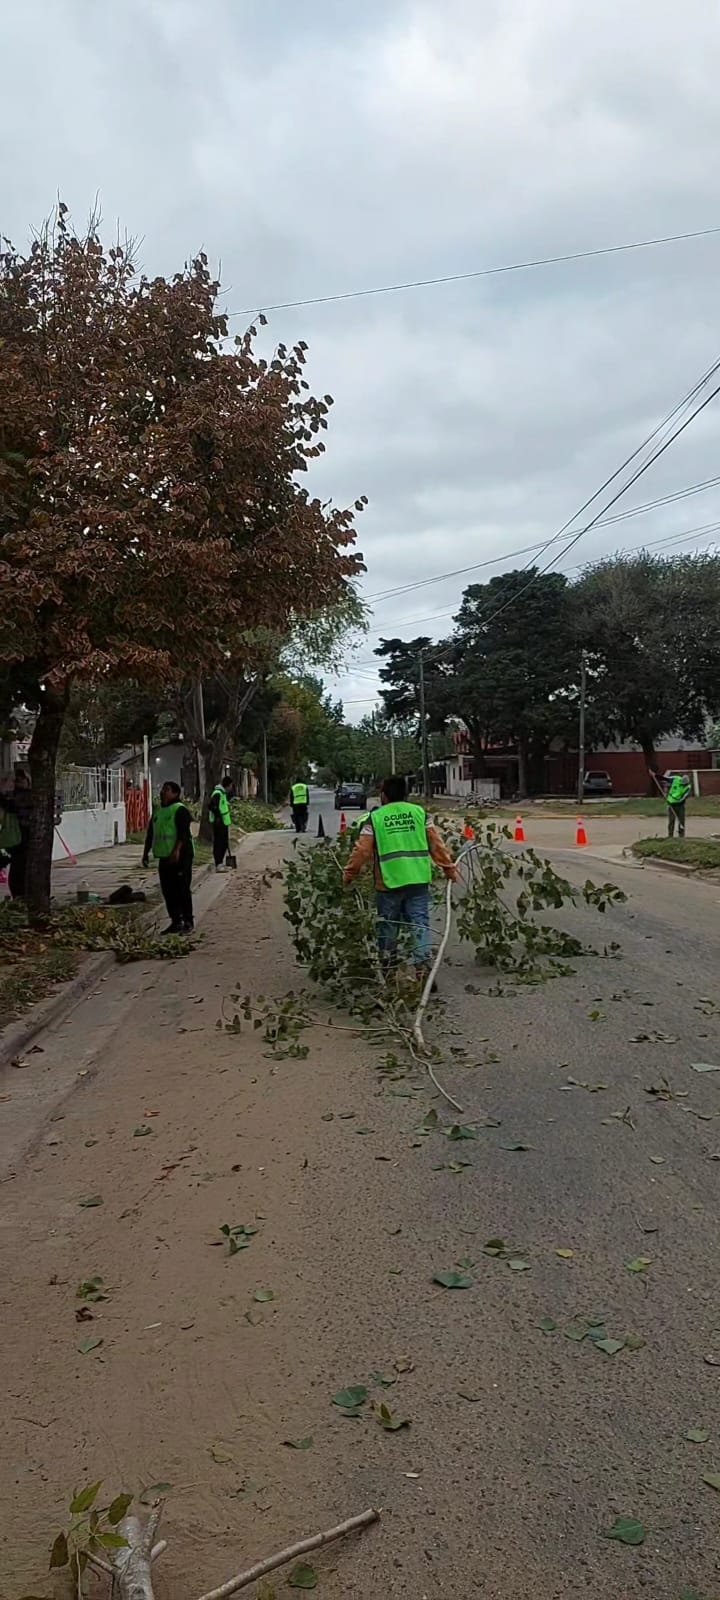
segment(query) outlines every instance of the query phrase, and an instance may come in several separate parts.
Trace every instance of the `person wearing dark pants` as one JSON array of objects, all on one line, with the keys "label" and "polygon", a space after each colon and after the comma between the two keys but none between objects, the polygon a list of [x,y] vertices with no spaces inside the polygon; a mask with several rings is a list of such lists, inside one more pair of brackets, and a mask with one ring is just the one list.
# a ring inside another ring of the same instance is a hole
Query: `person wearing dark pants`
[{"label": "person wearing dark pants", "polygon": [[309,801],[309,789],[307,784],[298,782],[291,786],[291,814],[296,833],[303,833],[307,830]]},{"label": "person wearing dark pants", "polygon": [[216,872],[223,872],[229,851],[229,834],[231,819],[229,801],[234,795],[234,783],[227,777],[213,789],[209,802],[209,817],[213,832],[213,853]]},{"label": "person wearing dark pants", "polygon": [[668,837],[673,838],[675,833],[675,826],[677,821],[679,838],[685,838],[686,800],[693,790],[688,774],[675,774],[669,781],[666,797],[668,808]]},{"label": "person wearing dark pants", "polygon": [[194,851],[190,812],[180,799],[180,786],[173,782],[166,782],[161,789],[159,806],[154,808],[146,836],[143,857],[143,866],[148,867],[151,850],[158,863],[159,880],[170,921],[163,933],[170,934],[190,932],[194,925],[192,890],[192,875]]}]

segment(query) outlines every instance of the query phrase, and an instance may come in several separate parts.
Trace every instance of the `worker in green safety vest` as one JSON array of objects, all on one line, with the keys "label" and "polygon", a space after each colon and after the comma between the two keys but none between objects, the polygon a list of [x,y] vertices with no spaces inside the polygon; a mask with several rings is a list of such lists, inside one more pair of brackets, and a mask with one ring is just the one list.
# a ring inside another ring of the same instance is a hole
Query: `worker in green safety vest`
[{"label": "worker in green safety vest", "polygon": [[437,830],[427,819],[422,807],[408,802],[406,779],[394,774],[384,780],[381,791],[381,804],[367,816],[344,871],[344,882],[348,886],[366,865],[374,865],[378,927],[378,943],[383,964],[389,967],[395,963],[400,929],[404,924],[409,930],[411,960],[422,978],[430,965],[430,885],[434,862],[451,881],[460,881],[459,871]]},{"label": "worker in green safety vest", "polygon": [[191,815],[187,806],[182,802],[180,786],[170,780],[161,787],[159,805],[154,806],[145,840],[142,866],[148,867],[150,854],[157,860],[159,879],[170,922],[164,934],[190,933],[194,925],[192,893],[192,875],[194,848],[191,830]]},{"label": "worker in green safety vest", "polygon": [[292,820],[297,834],[307,831],[309,799],[309,788],[307,784],[302,782],[296,782],[291,786],[290,799]]},{"label": "worker in green safety vest", "polygon": [[213,853],[216,872],[224,872],[229,851],[229,834],[231,819],[229,801],[233,798],[235,790],[232,778],[226,777],[216,785],[210,796],[208,810],[213,832]]},{"label": "worker in green safety vest", "polygon": [[668,837],[674,837],[676,821],[678,826],[678,833],[680,838],[685,837],[685,815],[686,801],[693,789],[688,774],[674,774],[665,780],[668,785],[665,797],[668,805]]}]

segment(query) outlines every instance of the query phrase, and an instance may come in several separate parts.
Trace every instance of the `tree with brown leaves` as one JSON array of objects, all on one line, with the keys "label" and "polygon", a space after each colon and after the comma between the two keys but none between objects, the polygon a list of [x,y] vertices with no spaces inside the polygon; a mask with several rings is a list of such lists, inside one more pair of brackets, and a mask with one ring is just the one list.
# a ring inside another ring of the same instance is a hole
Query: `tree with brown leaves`
[{"label": "tree with brown leaves", "polygon": [[16,698],[39,709],[29,755],[34,801],[26,894],[35,913],[49,905],[56,755],[72,686],[121,680],[166,684],[245,665],[256,629],[288,633],[299,619],[340,603],[362,564],[354,550],[353,511],[324,507],[297,482],[309,459],[321,453],[331,397],[314,398],[303,375],[306,345],[279,346],[270,362],[255,354],[255,327],[229,345],[225,318],[217,309],[218,289],[203,253],[170,279],[137,275],[131,242],[104,249],[96,217],[82,236],[72,229],[63,204],[24,256],[7,243],[0,257],[0,663]]}]

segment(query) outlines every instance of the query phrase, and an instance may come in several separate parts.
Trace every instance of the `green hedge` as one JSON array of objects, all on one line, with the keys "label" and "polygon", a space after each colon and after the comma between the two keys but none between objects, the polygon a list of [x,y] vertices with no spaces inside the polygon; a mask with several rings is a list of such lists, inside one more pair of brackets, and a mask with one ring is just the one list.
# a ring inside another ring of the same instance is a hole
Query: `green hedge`
[{"label": "green hedge", "polygon": [[233,825],[242,828],[245,832],[262,831],[281,828],[282,824],[278,819],[273,808],[257,800],[243,800],[235,798],[230,801],[231,818]]}]

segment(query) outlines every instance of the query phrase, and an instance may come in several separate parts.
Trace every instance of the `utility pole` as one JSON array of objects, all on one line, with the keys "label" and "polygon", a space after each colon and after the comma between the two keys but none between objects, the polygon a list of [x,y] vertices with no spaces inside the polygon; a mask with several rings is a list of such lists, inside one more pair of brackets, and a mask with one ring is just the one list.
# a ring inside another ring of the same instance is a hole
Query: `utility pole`
[{"label": "utility pole", "polygon": [[263,801],[268,804],[269,795],[268,790],[268,763],[267,740],[267,730],[263,726],[262,735],[262,793]]},{"label": "utility pole", "polygon": [[577,796],[579,804],[582,804],[584,793],[585,747],[586,682],[586,654],[583,649],[581,656],[580,696],[579,715]]},{"label": "utility pole", "polygon": [[204,704],[202,680],[198,678],[193,685],[193,713],[196,729],[197,738],[196,747],[198,775],[199,796],[201,807],[204,803],[207,784],[205,758],[200,742],[204,743],[206,735],[204,711]]},{"label": "utility pole", "polygon": [[391,774],[395,775],[396,769],[396,761],[395,738],[394,730],[391,729],[390,734],[390,750],[391,770]]},{"label": "utility pole", "polygon": [[425,695],[425,683],[423,650],[418,651],[419,677],[419,698],[420,732],[423,791],[423,796],[428,802],[431,798],[431,784],[428,757],[428,746]]}]

